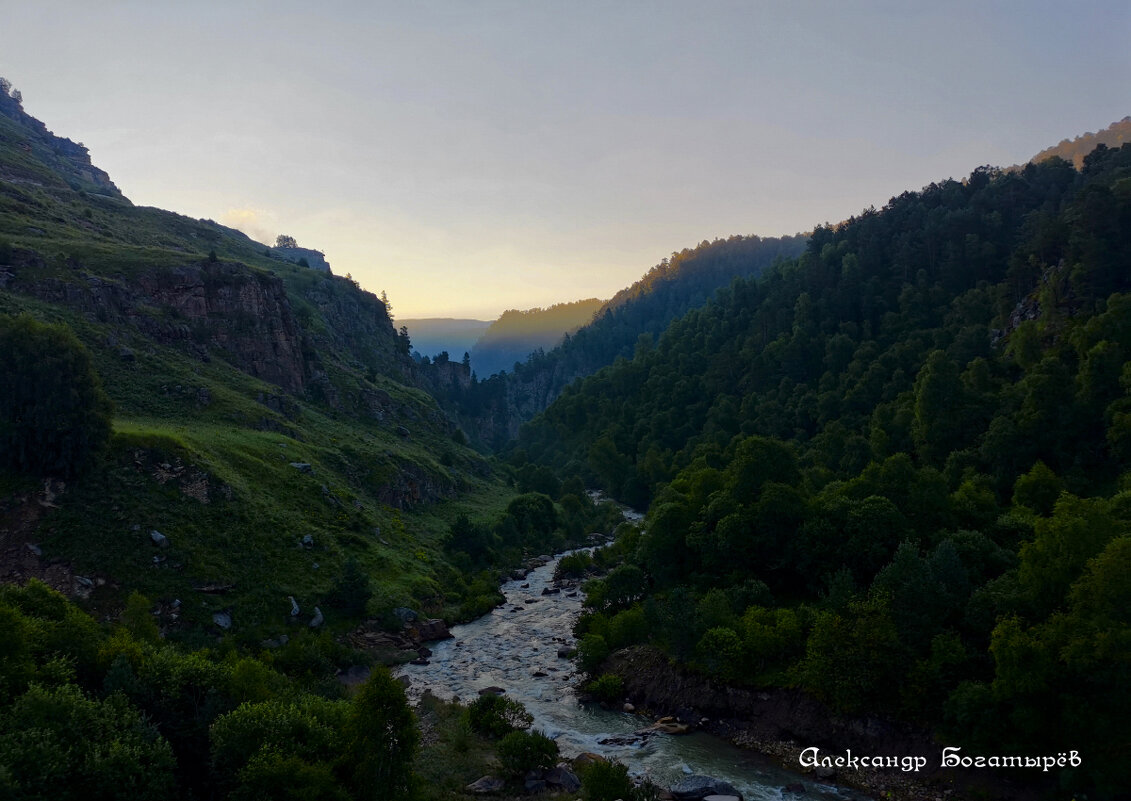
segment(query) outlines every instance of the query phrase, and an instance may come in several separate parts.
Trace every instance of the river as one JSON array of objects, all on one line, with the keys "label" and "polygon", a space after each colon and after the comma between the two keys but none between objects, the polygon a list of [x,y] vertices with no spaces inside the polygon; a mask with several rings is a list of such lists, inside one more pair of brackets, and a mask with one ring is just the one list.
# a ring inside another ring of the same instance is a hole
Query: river
[{"label": "river", "polygon": [[[581,609],[581,593],[542,595],[542,589],[551,588],[557,558],[531,571],[524,579],[509,581],[501,587],[507,602],[478,620],[451,628],[454,639],[433,644],[429,665],[402,665],[395,674],[409,678],[408,693],[414,704],[426,689],[441,698],[472,702],[480,690],[492,686],[505,688],[507,696],[522,702],[534,719],[534,726],[556,740],[565,758],[589,751],[624,763],[633,775],[645,776],[660,786],[670,787],[687,774],[701,774],[723,779],[740,789],[747,800],[782,800],[782,787],[798,783],[805,785],[806,798],[845,801],[865,796],[815,781],[812,777],[785,770],[767,758],[702,732],[680,736],[658,735],[638,739],[629,736],[654,721],[637,715],[603,709],[598,705],[579,703],[574,689],[579,679],[571,660],[558,657],[559,648],[573,646],[572,627]],[[627,737],[631,743],[615,744],[600,741]]]}]

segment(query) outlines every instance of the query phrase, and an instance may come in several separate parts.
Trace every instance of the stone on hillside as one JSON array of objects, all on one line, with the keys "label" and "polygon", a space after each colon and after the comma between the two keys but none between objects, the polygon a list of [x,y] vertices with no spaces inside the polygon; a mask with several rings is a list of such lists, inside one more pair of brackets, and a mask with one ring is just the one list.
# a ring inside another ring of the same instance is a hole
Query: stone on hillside
[{"label": "stone on hillside", "polygon": [[581,781],[574,772],[564,765],[560,765],[545,772],[544,778],[547,783],[561,789],[563,792],[572,793],[577,792],[581,787]]},{"label": "stone on hillside", "polygon": [[232,619],[229,613],[225,612],[215,612],[212,617],[214,623],[223,630],[229,630],[232,626]]},{"label": "stone on hillside", "polygon": [[165,535],[156,530],[150,530],[150,537],[152,542],[159,547],[168,547],[169,541]]},{"label": "stone on hillside", "polygon": [[742,801],[742,795],[732,785],[725,781],[702,775],[692,775],[682,780],[670,789],[671,794],[677,799],[681,799],[693,801],[700,801],[712,795],[733,796]]},{"label": "stone on hillside", "polygon": [[466,786],[466,791],[477,794],[494,794],[502,792],[505,786],[504,780],[489,776],[485,776]]},{"label": "stone on hillside", "polygon": [[303,536],[301,543],[303,548],[308,549],[312,549],[314,546],[314,540],[312,534],[307,534]]},{"label": "stone on hillside", "polygon": [[308,625],[312,628],[319,628],[324,622],[324,617],[319,607],[314,607],[314,614],[312,619]]},{"label": "stone on hillside", "polygon": [[418,618],[418,614],[410,608],[404,607],[397,607],[393,609],[393,614],[404,624],[410,623]]},{"label": "stone on hillside", "polygon": [[292,462],[288,464],[302,473],[309,474],[313,473],[312,465],[308,463],[298,462]]},{"label": "stone on hillside", "polygon": [[35,544],[30,542],[26,542],[25,545],[28,550],[36,557],[42,557],[42,551],[39,546]]},{"label": "stone on hillside", "polygon": [[293,618],[299,616],[301,610],[299,606],[293,596],[288,596],[291,606],[290,614]]},{"label": "stone on hillside", "polygon": [[539,794],[547,790],[547,784],[543,779],[526,779],[524,783],[524,790],[526,794]]}]

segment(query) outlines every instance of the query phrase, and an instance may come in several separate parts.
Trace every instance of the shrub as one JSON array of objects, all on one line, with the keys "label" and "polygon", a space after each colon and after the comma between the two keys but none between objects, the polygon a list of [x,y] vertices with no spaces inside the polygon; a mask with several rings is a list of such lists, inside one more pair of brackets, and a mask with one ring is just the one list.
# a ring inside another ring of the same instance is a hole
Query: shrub
[{"label": "shrub", "polygon": [[581,638],[578,647],[578,659],[579,665],[583,671],[591,675],[595,674],[609,654],[609,649],[604,637],[596,634],[587,634]]},{"label": "shrub", "polygon": [[481,697],[468,706],[468,722],[473,731],[489,737],[500,738],[516,730],[529,727],[533,719],[520,702],[502,696],[486,695]]},{"label": "shrub", "polygon": [[112,407],[93,368],[87,351],[68,328],[43,324],[25,316],[0,320],[0,457],[11,469],[42,474],[73,475],[81,471],[109,442]]},{"label": "shrub", "polygon": [[555,569],[555,578],[582,578],[592,564],[592,558],[588,552],[584,551],[579,551],[562,557],[559,561]]},{"label": "shrub", "polygon": [[[210,731],[212,769],[216,779],[224,785],[242,783],[238,778],[256,758],[271,754],[282,760],[293,757],[309,764],[332,761],[340,748],[339,733],[345,718],[347,704],[317,699],[303,706],[277,701],[246,703],[217,719]],[[264,780],[262,764],[258,771],[259,781]]]},{"label": "shrub", "polygon": [[341,576],[335,581],[327,602],[332,606],[354,615],[360,615],[364,613],[368,602],[372,596],[369,577],[356,559],[351,557],[345,562]]},{"label": "shrub", "polygon": [[556,742],[540,732],[513,731],[505,736],[497,745],[497,753],[504,771],[514,777],[520,777],[530,771],[549,769],[555,764],[558,754],[558,747]]},{"label": "shrub", "polygon": [[391,677],[387,670],[377,667],[353,699],[353,705],[342,731],[345,746],[339,763],[348,776],[355,797],[384,799],[390,801],[413,798],[415,791],[412,762],[417,750],[419,739],[413,714],[409,706],[402,686]]},{"label": "shrub", "polygon": [[88,699],[72,684],[55,689],[34,686],[8,709],[0,735],[0,789],[11,791],[3,797],[34,799],[69,799],[92,798],[137,801],[162,801],[174,796],[174,759],[169,745],[145,719],[118,694],[101,701]]},{"label": "shrub", "polygon": [[616,704],[623,696],[624,691],[623,682],[620,676],[606,673],[586,685],[584,689],[600,702],[608,704]]},{"label": "shrub", "polygon": [[615,762],[593,762],[582,771],[582,779],[585,801],[616,801],[616,799],[627,799],[632,796],[634,789],[625,766]]}]

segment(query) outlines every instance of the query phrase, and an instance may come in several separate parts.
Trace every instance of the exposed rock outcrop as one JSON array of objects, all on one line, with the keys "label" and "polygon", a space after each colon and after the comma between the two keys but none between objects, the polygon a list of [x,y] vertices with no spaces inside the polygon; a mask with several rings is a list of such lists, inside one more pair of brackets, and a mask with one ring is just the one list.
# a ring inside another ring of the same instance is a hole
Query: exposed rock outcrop
[{"label": "exposed rock outcrop", "polygon": [[12,89],[8,81],[0,77],[0,114],[14,121],[21,128],[26,139],[19,143],[26,154],[44,165],[49,172],[43,172],[13,163],[0,164],[0,180],[48,187],[60,177],[66,183],[58,186],[91,191],[128,202],[106,172],[93,165],[87,148],[82,144],[53,134],[42,122],[27,114],[22,107],[22,98],[19,92]]},{"label": "exposed rock outcrop", "polygon": [[206,360],[211,349],[215,349],[241,370],[293,392],[302,392],[309,371],[303,354],[303,334],[295,320],[282,280],[239,264],[217,262],[187,263],[171,269],[145,270],[128,282],[85,274],[80,264],[71,265],[78,275],[67,279],[47,276],[21,281],[21,267],[39,267],[37,255],[21,250],[8,289],[33,296],[44,301],[73,308],[98,321],[127,325],[159,343],[183,348]]},{"label": "exposed rock outcrop", "polygon": [[298,247],[288,248],[275,247],[271,249],[272,254],[277,255],[295,264],[303,264],[311,269],[326,272],[332,272],[323,252],[311,249]]}]

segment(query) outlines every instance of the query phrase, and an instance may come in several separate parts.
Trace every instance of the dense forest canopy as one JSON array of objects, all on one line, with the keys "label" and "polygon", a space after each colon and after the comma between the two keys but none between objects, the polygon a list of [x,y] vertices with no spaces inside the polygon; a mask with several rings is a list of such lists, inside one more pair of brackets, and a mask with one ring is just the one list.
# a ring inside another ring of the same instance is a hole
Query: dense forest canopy
[{"label": "dense forest canopy", "polygon": [[1078,748],[1088,755],[1085,767],[1062,775],[1072,787],[1113,795],[1131,755],[1121,731],[1131,710],[1125,688],[1131,656],[1131,519],[1127,493],[1131,453],[1131,148],[1097,148],[1078,171],[1056,158],[1011,173],[981,167],[963,181],[946,181],[894,198],[883,208],[813,232],[805,253],[753,280],[738,280],[709,303],[674,322],[658,341],[573,386],[523,430],[512,459],[556,466],[649,511],[643,535],[625,565],[641,571],[641,592],[618,603],[599,602],[578,631],[617,647],[647,638],[687,664],[730,682],[798,686],[844,711],[885,710],[956,736],[971,749],[1033,753]]}]

